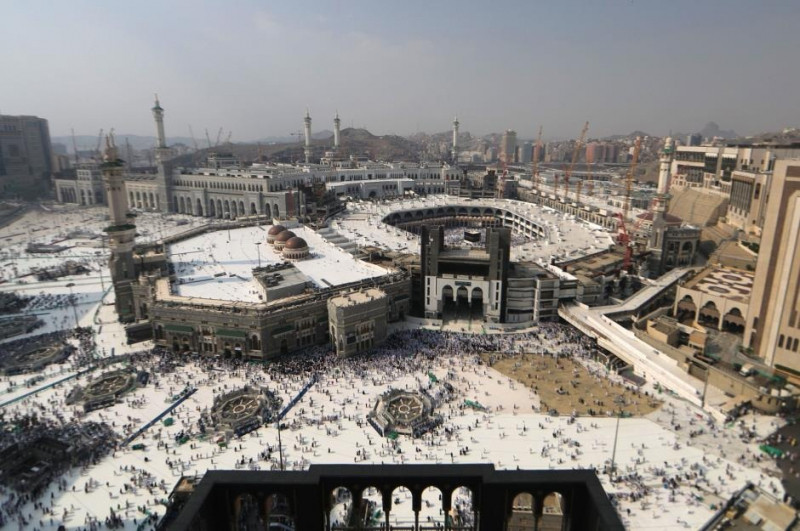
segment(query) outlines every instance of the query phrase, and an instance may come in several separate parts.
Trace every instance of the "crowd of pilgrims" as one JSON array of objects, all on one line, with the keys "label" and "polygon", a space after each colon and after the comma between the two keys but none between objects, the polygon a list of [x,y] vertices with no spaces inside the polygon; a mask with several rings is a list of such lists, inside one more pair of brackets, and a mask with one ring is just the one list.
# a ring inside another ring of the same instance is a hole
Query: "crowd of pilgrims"
[{"label": "crowd of pilgrims", "polygon": [[[467,392],[476,392],[480,385],[460,375],[466,370],[481,376],[488,370],[479,354],[490,352],[496,358],[524,353],[590,359],[595,350],[591,340],[571,327],[556,323],[542,323],[534,330],[513,335],[493,334],[477,335],[419,329],[404,330],[390,335],[384,344],[362,355],[342,358],[325,346],[310,347],[298,353],[265,364],[237,359],[178,354],[157,347],[126,355],[131,365],[152,373],[150,385],[174,397],[190,387],[211,386],[216,396],[239,389],[242,385],[263,386],[290,398],[315,379],[315,391],[324,398],[305,398],[281,428],[290,430],[304,426],[318,426],[325,434],[319,439],[288,433],[280,447],[264,440],[260,452],[252,453],[234,439],[226,445],[203,445],[190,439],[182,451],[160,423],[145,433],[146,444],[155,446],[176,478],[187,470],[215,468],[222,453],[235,452],[237,468],[266,469],[300,469],[308,467],[311,457],[333,452],[326,440],[342,432],[345,419],[366,427],[365,414],[375,403],[377,394],[352,388],[357,380],[384,390],[401,378],[414,373],[419,389],[431,385],[426,375],[429,371],[446,369],[446,379]],[[478,426],[458,426],[454,421],[465,414],[465,406],[459,401],[453,401],[438,408],[447,421],[440,429],[415,441],[414,455],[405,456],[399,443],[366,430],[364,441],[357,444],[351,456],[353,462],[408,462],[435,459],[438,445],[457,438],[459,430],[467,432]],[[141,526],[155,523],[150,508],[163,502],[170,486],[127,464],[118,475],[127,477],[117,488],[121,496],[136,488],[142,496],[135,498],[141,505],[113,502],[105,520],[87,518],[84,529],[113,528],[121,522],[136,519]],[[59,492],[68,488],[62,478],[36,497],[33,493],[7,494],[0,510],[0,522],[18,522],[22,529],[41,528],[49,519],[60,520],[66,516],[53,510]],[[539,429],[553,431],[553,443],[541,448],[542,454],[562,464],[580,453],[580,443],[564,435],[548,417],[539,422]],[[99,411],[99,419],[127,436],[140,426],[141,421],[113,409]],[[197,435],[197,426],[210,406],[192,408],[183,406],[172,413],[188,435]],[[635,476],[621,474],[615,479],[629,487],[616,492],[617,499],[635,499],[648,493]],[[67,423],[73,417],[63,404],[63,391],[51,400],[48,423]],[[686,477],[670,476],[675,470],[663,471],[666,489],[687,481]],[[698,420],[696,430],[716,438],[717,429]],[[81,347],[91,348],[91,332],[78,331]],[[703,481],[703,470],[693,470],[692,481]],[[140,407],[139,399],[122,398],[132,408]],[[469,455],[470,447],[464,443],[458,450],[459,455]],[[593,377],[608,377],[594,365]],[[192,363],[197,370],[179,370],[187,363]],[[598,427],[592,424],[580,427],[579,432]],[[81,486],[88,491],[95,486],[87,481]],[[491,459],[485,450],[480,459]],[[635,388],[619,379],[617,384]],[[40,514],[38,527],[33,512]],[[128,450],[116,448],[114,454]]]}]

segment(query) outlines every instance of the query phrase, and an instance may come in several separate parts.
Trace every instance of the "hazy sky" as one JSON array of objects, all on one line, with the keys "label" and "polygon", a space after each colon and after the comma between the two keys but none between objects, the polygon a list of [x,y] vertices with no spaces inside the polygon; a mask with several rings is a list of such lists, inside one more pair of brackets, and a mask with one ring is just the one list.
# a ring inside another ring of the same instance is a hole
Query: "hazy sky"
[{"label": "hazy sky", "polygon": [[152,92],[158,92],[166,114],[167,135],[188,136],[190,124],[199,140],[207,127],[213,139],[219,127],[232,131],[233,142],[295,132],[301,128],[306,105],[311,109],[314,130],[332,129],[332,116],[338,108],[344,126],[363,126],[377,134],[445,131],[457,113],[464,131],[481,134],[514,127],[522,137],[533,137],[541,123],[547,137],[576,137],[586,119],[591,122],[590,137],[640,130],[657,134],[701,129],[708,120],[746,135],[800,124],[800,2],[793,0],[594,1],[374,1],[146,1],[6,0],[0,9],[0,113],[31,114],[49,119],[52,135],[89,134],[112,127],[119,133],[152,134]]}]

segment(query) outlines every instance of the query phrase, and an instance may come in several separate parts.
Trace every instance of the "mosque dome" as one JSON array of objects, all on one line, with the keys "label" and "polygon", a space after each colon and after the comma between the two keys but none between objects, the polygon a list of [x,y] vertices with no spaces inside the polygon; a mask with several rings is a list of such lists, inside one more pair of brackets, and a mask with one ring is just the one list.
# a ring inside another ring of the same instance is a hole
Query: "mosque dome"
[{"label": "mosque dome", "polygon": [[309,247],[304,239],[300,237],[294,236],[287,240],[285,244],[285,249],[289,249],[296,250]]},{"label": "mosque dome", "polygon": [[275,238],[276,242],[286,242],[290,239],[297,236],[296,235],[295,233],[289,230],[284,230],[278,234]]},{"label": "mosque dome", "polygon": [[282,250],[287,241],[296,236],[294,232],[288,230],[284,230],[274,237],[273,244],[276,250]]},{"label": "mosque dome", "polygon": [[282,250],[282,257],[288,260],[302,260],[308,258],[310,253],[307,243],[302,237],[293,236],[286,241]]},{"label": "mosque dome", "polygon": [[268,235],[272,236],[276,236],[280,234],[282,232],[288,230],[282,225],[273,225],[268,231]]},{"label": "mosque dome", "polygon": [[288,230],[282,225],[273,225],[268,231],[266,240],[268,244],[274,244],[277,236],[283,232]]}]

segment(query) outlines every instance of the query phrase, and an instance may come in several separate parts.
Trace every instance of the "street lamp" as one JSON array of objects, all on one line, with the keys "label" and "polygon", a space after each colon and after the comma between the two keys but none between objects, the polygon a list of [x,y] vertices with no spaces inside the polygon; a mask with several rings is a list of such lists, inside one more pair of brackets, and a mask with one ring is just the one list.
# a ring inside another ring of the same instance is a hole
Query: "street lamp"
[{"label": "street lamp", "polygon": [[613,481],[613,477],[615,470],[615,458],[617,445],[619,425],[622,414],[622,410],[620,410],[617,416],[613,448],[612,452],[611,467],[610,471],[609,476],[610,481]]},{"label": "street lamp", "polygon": [[74,294],[72,288],[76,285],[73,283],[69,283],[65,286],[68,287],[70,292],[70,299],[72,307],[75,324],[75,328],[78,328],[78,317],[75,303]]},{"label": "street lamp", "polygon": [[281,435],[281,426],[280,419],[278,419],[277,424],[276,422],[278,432],[279,452],[280,466],[280,470],[283,471],[284,469],[284,465],[282,448]]}]

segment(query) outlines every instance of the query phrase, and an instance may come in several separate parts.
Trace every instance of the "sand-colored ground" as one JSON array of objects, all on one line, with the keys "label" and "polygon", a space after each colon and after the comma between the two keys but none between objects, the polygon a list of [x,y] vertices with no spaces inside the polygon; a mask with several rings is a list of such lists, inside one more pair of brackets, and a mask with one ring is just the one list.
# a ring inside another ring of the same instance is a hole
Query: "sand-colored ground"
[{"label": "sand-colored ground", "polygon": [[621,411],[624,416],[643,416],[660,407],[661,401],[642,392],[631,390],[601,374],[591,374],[584,365],[570,358],[561,357],[557,360],[553,357],[534,354],[526,354],[500,357],[496,354],[487,353],[482,355],[483,360],[501,373],[520,382],[531,389],[539,395],[543,412],[554,410],[563,415],[613,415]]}]

